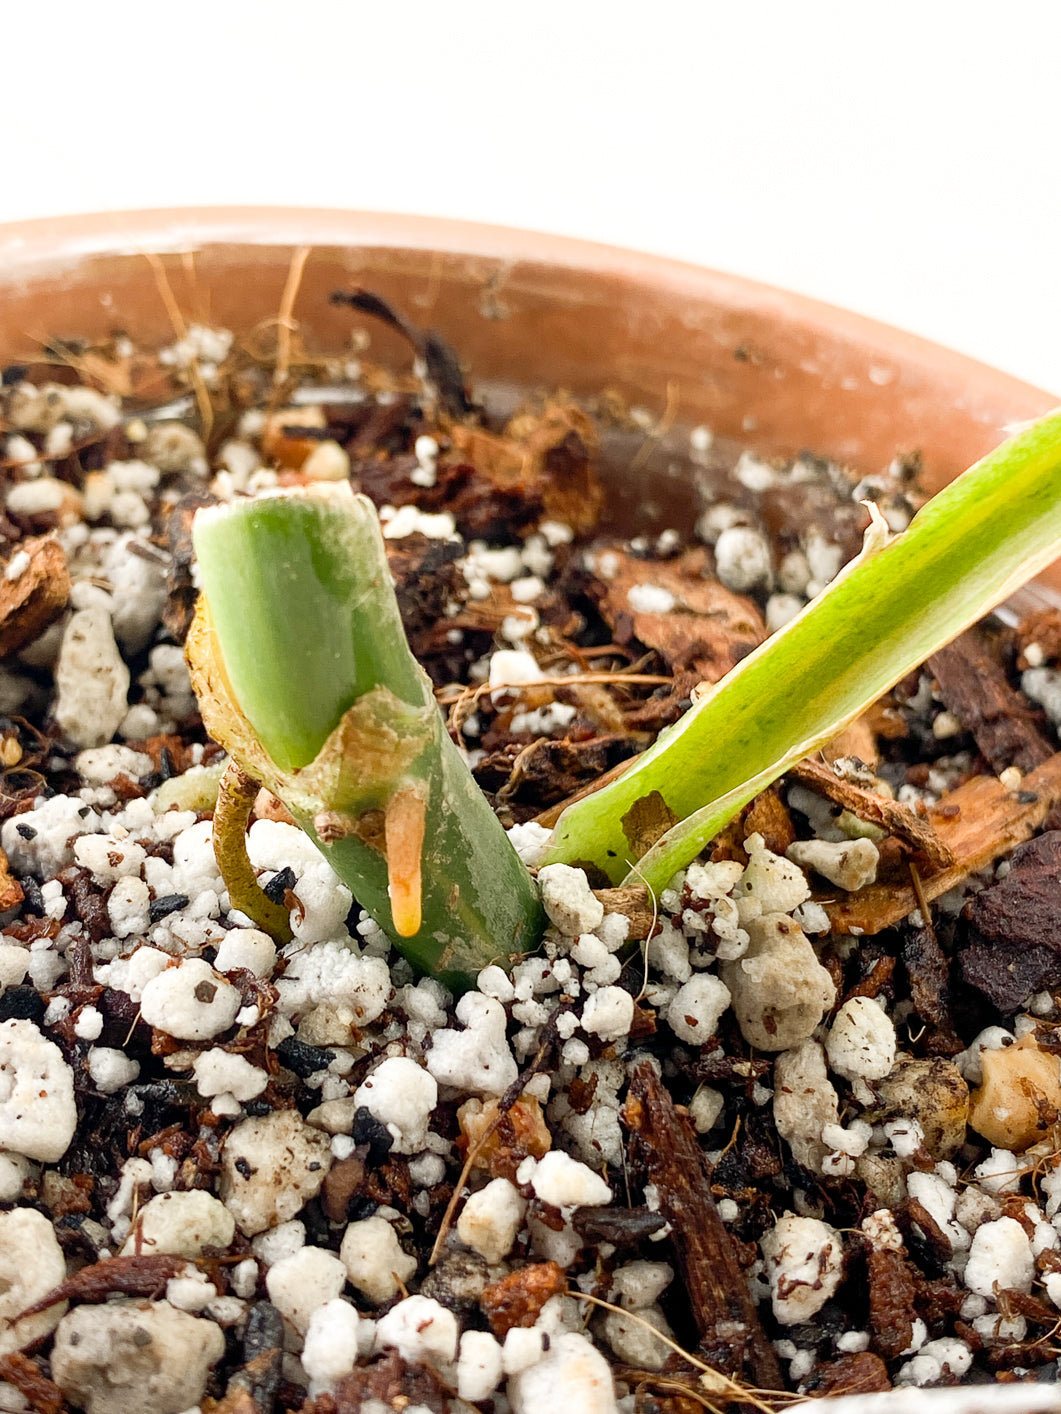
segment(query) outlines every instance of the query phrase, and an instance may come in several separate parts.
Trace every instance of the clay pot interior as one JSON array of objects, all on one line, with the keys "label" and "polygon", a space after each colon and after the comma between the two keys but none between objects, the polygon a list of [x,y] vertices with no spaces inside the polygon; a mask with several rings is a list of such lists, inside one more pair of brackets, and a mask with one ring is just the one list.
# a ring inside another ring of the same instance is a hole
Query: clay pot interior
[{"label": "clay pot interior", "polygon": [[[231,328],[238,337],[276,318],[296,247],[309,247],[294,313],[309,347],[332,352],[347,348],[355,317],[327,302],[331,290],[360,285],[382,295],[417,323],[437,330],[459,353],[486,405],[503,410],[531,389],[563,387],[583,396],[614,389],[631,405],[647,409],[654,425],[648,434],[605,447],[609,527],[629,531],[690,524],[701,502],[700,475],[688,458],[688,429],[706,424],[717,437],[770,456],[813,450],[867,473],[880,469],[899,452],[921,449],[926,484],[933,491],[999,442],[1007,425],[1038,416],[1055,404],[1051,395],[947,350],[851,314],[751,282],[662,259],[553,237],[423,218],[267,209],[154,212],[67,218],[0,228],[0,362],[28,357],[49,337],[103,337],[120,328],[145,346],[172,341],[175,334],[159,288],[162,270],[186,319]],[[373,323],[370,358],[408,368],[410,352],[398,337]],[[1053,566],[1043,579],[1061,591],[1061,567]],[[618,477],[615,467],[633,458],[638,471]]]}]

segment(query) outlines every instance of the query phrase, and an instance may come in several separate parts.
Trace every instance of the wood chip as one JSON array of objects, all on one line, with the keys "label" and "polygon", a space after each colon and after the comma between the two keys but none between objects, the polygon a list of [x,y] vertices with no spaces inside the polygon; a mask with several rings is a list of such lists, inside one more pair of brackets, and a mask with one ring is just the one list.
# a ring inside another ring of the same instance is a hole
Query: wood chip
[{"label": "wood chip", "polygon": [[635,1247],[647,1240],[666,1226],[666,1219],[662,1214],[650,1211],[647,1207],[634,1208],[606,1206],[581,1206],[574,1210],[571,1220],[576,1231],[588,1242],[599,1243],[607,1242],[618,1248]]},{"label": "wood chip", "polygon": [[[332,1394],[323,1393],[303,1406],[307,1414],[364,1414],[368,1410],[426,1410],[438,1414],[455,1407],[451,1388],[445,1384],[440,1374],[428,1365],[407,1363],[397,1350],[389,1350],[366,1365],[359,1365],[339,1382]],[[294,1402],[284,1402],[283,1408],[297,1408],[301,1387],[293,1387]]]},{"label": "wood chip", "polygon": [[[937,806],[928,808],[929,821],[955,862],[921,881],[923,896],[929,902],[961,883],[967,876],[991,865],[1032,836],[1061,797],[1061,753],[1055,753],[1049,760],[1025,777],[1019,790],[1008,790],[996,777],[976,776],[944,797]],[[907,917],[919,904],[912,884],[874,884],[846,897],[822,901],[834,931],[845,933],[855,930],[870,935]]]},{"label": "wood chip", "polygon": [[496,1338],[501,1339],[513,1328],[533,1326],[547,1301],[566,1290],[567,1278],[562,1268],[554,1260],[522,1267],[483,1289],[480,1304]]},{"label": "wood chip", "polygon": [[219,1401],[208,1397],[203,1400],[200,1406],[204,1414],[262,1414],[262,1411],[247,1388],[240,1385],[234,1385]]},{"label": "wood chip", "polygon": [[24,894],[22,886],[10,871],[9,861],[4,851],[0,848],[0,912],[17,907],[23,902]]},{"label": "wood chip", "polygon": [[[469,484],[466,490],[480,500],[484,491],[500,497],[517,498],[524,512],[540,505],[542,517],[561,520],[581,532],[592,529],[603,505],[603,493],[597,472],[598,436],[592,420],[569,399],[560,394],[548,400],[540,412],[517,413],[500,434],[468,423],[455,423],[447,429],[452,449],[440,458],[439,479],[445,479],[449,470],[467,463],[475,470],[478,489]],[[461,495],[446,500],[461,526],[475,525],[464,516]]]},{"label": "wood chip", "polygon": [[842,1355],[814,1370],[808,1380],[806,1386],[807,1393],[819,1398],[852,1395],[862,1395],[888,1391],[893,1388],[884,1361],[870,1350]]},{"label": "wood chip", "polygon": [[1025,699],[1010,686],[1004,670],[985,633],[975,627],[929,658],[926,665],[937,680],[941,696],[948,710],[971,732],[982,755],[996,774],[1011,766],[1027,774],[1052,756],[1052,747],[1038,729]]},{"label": "wood chip", "polygon": [[65,1405],[62,1392],[53,1381],[42,1375],[36,1361],[21,1353],[15,1352],[0,1358],[0,1379],[16,1388],[28,1401],[37,1414],[59,1414]]},{"label": "wood chip", "polygon": [[[765,625],[754,601],[729,591],[710,575],[711,557],[705,547],[697,547],[670,561],[643,560],[616,545],[597,551],[598,563],[609,560],[609,575],[593,581],[591,590],[602,614],[614,633],[616,643],[625,645],[634,639],[658,652],[673,671],[691,670],[708,683],[717,682],[766,637]],[[652,590],[673,600],[671,608],[640,608],[639,590],[647,601]]]},{"label": "wood chip", "polygon": [[484,1102],[474,1099],[466,1101],[460,1108],[457,1116],[464,1147],[474,1149],[474,1168],[487,1170],[494,1177],[504,1177],[514,1182],[516,1171],[527,1156],[541,1158],[551,1147],[552,1139],[538,1100],[532,1094],[523,1094],[505,1109],[497,1098]]},{"label": "wood chip", "polygon": [[193,574],[194,554],[191,533],[192,522],[198,509],[217,503],[217,498],[205,490],[187,493],[174,505],[166,518],[162,540],[162,546],[167,555],[166,587],[167,597],[162,614],[163,625],[178,642],[183,644],[191,624],[198,594]]},{"label": "wood chip", "polygon": [[642,885],[636,885],[594,890],[595,895],[604,906],[606,913],[620,913],[630,920],[629,940],[643,940],[648,938],[658,920],[658,912],[654,908],[647,891]]},{"label": "wood chip", "polygon": [[565,809],[570,805],[595,793],[619,778],[638,760],[636,756],[618,763],[603,775],[585,785],[566,798],[535,816],[534,820],[544,828],[552,829]]},{"label": "wood chip", "polygon": [[745,838],[754,833],[761,834],[767,849],[776,854],[784,856],[788,847],[796,841],[796,833],[788,808],[776,786],[770,786],[754,799],[743,814],[742,823]]},{"label": "wood chip", "polygon": [[0,658],[8,656],[37,638],[62,611],[69,600],[70,582],[64,549],[54,537],[47,536],[24,541],[8,565],[9,570],[22,563],[20,556],[25,553],[30,559],[11,579],[6,572],[0,575]]},{"label": "wood chip", "polygon": [[901,943],[901,956],[909,981],[911,1002],[917,1015],[934,1028],[927,1047],[930,1053],[952,1055],[965,1048],[956,1033],[951,1012],[950,963],[931,928],[920,928],[904,937]]},{"label": "wood chip", "polygon": [[[1022,620],[1016,631],[1018,652],[1017,667],[1022,671],[1030,667],[1056,663],[1061,656],[1061,610],[1051,607],[1033,611]],[[1034,644],[1036,648],[1033,658],[1029,658],[1028,652]]]},{"label": "wood chip", "polygon": [[114,1256],[83,1268],[20,1313],[18,1319],[37,1314],[62,1301],[83,1301],[100,1304],[110,1295],[152,1296],[162,1292],[168,1280],[179,1273],[185,1265],[185,1259],[168,1254]]},{"label": "wood chip", "polygon": [[908,1349],[913,1340],[913,1323],[917,1314],[915,1303],[916,1287],[904,1252],[888,1248],[871,1248],[867,1255],[867,1269],[869,1296],[869,1330],[873,1351],[886,1359],[895,1359]]},{"label": "wood chip", "polygon": [[1061,901],[1057,883],[1061,870],[1061,831],[1052,830],[1033,838],[1014,852],[1007,876],[970,899],[962,914],[968,925],[968,944],[958,956],[964,979],[984,993],[995,1006],[1014,1010],[1031,993],[1054,986],[1061,977]]},{"label": "wood chip", "polygon": [[921,819],[908,807],[875,792],[854,784],[837,775],[833,769],[816,758],[809,758],[790,769],[788,776],[864,821],[875,825],[901,839],[921,855],[933,871],[949,868],[955,864],[954,854],[933,825]]},{"label": "wood chip", "polygon": [[776,1354],[761,1325],[733,1239],[721,1219],[711,1193],[706,1161],[687,1115],[679,1111],[657,1075],[654,1061],[644,1060],[633,1068],[628,1096],[623,1113],[638,1158],[658,1192],[661,1211],[672,1225],[671,1246],[688,1294],[692,1317],[708,1362],[729,1374],[739,1375],[745,1362],[755,1383],[762,1388],[781,1388],[781,1377]]}]

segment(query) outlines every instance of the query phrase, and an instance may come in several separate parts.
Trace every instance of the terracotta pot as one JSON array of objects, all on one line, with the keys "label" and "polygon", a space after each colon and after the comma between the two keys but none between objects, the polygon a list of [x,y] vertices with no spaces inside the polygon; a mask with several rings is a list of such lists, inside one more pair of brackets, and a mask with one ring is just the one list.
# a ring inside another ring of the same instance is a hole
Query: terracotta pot
[{"label": "terracotta pot", "polygon": [[[687,430],[701,423],[766,455],[816,451],[868,473],[881,469],[899,452],[921,449],[927,486],[935,490],[1002,440],[1007,425],[1037,417],[1055,405],[1056,397],[951,351],[844,311],[749,281],[664,259],[551,236],[432,219],[345,212],[264,208],[146,212],[73,217],[0,226],[0,365],[32,356],[49,337],[101,337],[121,328],[145,345],[173,341],[174,330],[161,289],[167,282],[188,321],[212,322],[242,335],[276,318],[295,249],[309,246],[295,313],[309,345],[336,351],[348,346],[351,315],[327,302],[332,289],[363,284],[448,340],[467,362],[476,388],[507,401],[534,387],[565,387],[581,395],[613,388],[631,403],[645,407],[687,444]],[[687,526],[697,498],[692,479],[670,455],[656,455],[611,485],[612,520]],[[948,1414],[1030,1414],[1056,1402],[1049,1386],[932,1392],[929,1401]],[[830,1402],[837,1414],[871,1414],[908,1408],[902,1390],[893,1395]],[[373,357],[407,365],[410,353],[401,341],[373,324]],[[1061,565],[1054,565],[1042,581],[1061,591]]]},{"label": "terracotta pot", "polygon": [[[122,328],[142,342],[171,340],[174,332],[159,288],[162,269],[187,319],[210,320],[240,334],[276,317],[295,247],[310,246],[295,312],[309,343],[338,350],[348,344],[350,312],[328,305],[330,290],[363,283],[451,342],[471,369],[476,384],[506,399],[528,388],[563,386],[583,395],[613,388],[676,431],[702,423],[767,455],[812,450],[868,472],[882,469],[898,451],[922,450],[927,487],[934,490],[1001,441],[1005,426],[1038,416],[1056,404],[1056,397],[953,352],[844,311],[738,278],[644,254],[526,232],[424,218],[330,211],[238,208],[80,216],[0,226],[0,361],[18,360],[49,336],[98,336]],[[696,501],[692,481],[672,457],[643,458],[639,476],[615,482],[609,501],[615,520],[629,524],[688,524]],[[372,354],[408,364],[408,348],[375,325]],[[1061,565],[1043,578],[1061,590]]]}]

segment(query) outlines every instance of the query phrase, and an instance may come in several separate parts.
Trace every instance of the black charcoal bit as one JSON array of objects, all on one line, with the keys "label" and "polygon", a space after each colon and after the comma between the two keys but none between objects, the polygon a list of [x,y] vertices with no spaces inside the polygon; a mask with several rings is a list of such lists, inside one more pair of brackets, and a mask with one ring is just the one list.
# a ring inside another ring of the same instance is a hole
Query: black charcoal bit
[{"label": "black charcoal bit", "polygon": [[31,1021],[40,1026],[43,1022],[46,1009],[46,1002],[32,985],[21,985],[7,988],[0,997],[0,1022],[14,1019]]},{"label": "black charcoal bit", "polygon": [[259,1301],[252,1306],[248,1315],[243,1340],[243,1354],[246,1361],[254,1360],[263,1353],[276,1349],[282,1350],[284,1343],[284,1330],[283,1319],[277,1308],[267,1301]]},{"label": "black charcoal bit", "polygon": [[285,1038],[276,1048],[276,1054],[282,1065],[302,1079],[326,1069],[335,1056],[334,1051],[311,1046],[293,1036]]},{"label": "black charcoal bit", "polygon": [[477,1310],[484,1289],[489,1282],[488,1265],[479,1254],[468,1251],[451,1251],[444,1256],[441,1262],[430,1271],[421,1284],[420,1294],[438,1301],[443,1306],[466,1318],[473,1311]]},{"label": "black charcoal bit", "polygon": [[325,1249],[338,1245],[333,1237],[329,1221],[323,1210],[319,1199],[313,1199],[301,1210],[300,1217],[305,1226],[307,1243],[312,1246]]},{"label": "black charcoal bit", "polygon": [[254,1403],[256,1414],[269,1414],[275,1405],[281,1379],[284,1338],[283,1319],[276,1307],[265,1301],[259,1301],[251,1307],[247,1320],[242,1343],[244,1367],[233,1375],[227,1387],[227,1393],[233,1395],[240,1389],[246,1390]]},{"label": "black charcoal bit", "polygon": [[24,911],[42,916],[46,910],[40,886],[36,879],[31,875],[20,877],[19,882],[23,890],[24,902]]},{"label": "black charcoal bit", "polygon": [[358,1108],[355,1114],[352,1131],[352,1138],[357,1147],[365,1146],[367,1150],[366,1156],[371,1164],[377,1165],[387,1158],[393,1146],[394,1140],[385,1124],[374,1116],[367,1107],[363,1106]]},{"label": "black charcoal bit", "polygon": [[186,907],[190,901],[188,896],[181,894],[171,894],[152,900],[149,906],[149,920],[153,924],[170,914]]},{"label": "black charcoal bit", "polygon": [[287,891],[293,889],[297,879],[294,870],[289,866],[277,872],[269,882],[264,885],[263,891],[273,904],[284,905]]}]

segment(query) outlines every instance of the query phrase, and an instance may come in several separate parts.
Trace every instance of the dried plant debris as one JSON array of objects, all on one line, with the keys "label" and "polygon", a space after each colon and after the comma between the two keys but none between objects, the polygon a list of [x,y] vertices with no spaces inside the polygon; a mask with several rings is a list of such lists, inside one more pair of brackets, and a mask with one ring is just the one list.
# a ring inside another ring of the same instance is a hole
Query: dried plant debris
[{"label": "dried plant debris", "polygon": [[[306,348],[292,313],[301,265],[296,260],[279,328],[243,339],[188,321],[164,350],[58,343],[5,374],[0,399],[0,1398],[5,1409],[153,1414],[351,1414],[384,1408],[641,1411],[784,1405],[798,1394],[861,1394],[908,1386],[1056,1379],[1061,1348],[1061,969],[1058,946],[1061,630],[1056,612],[966,635],[758,800],[657,897],[639,886],[595,892],[581,871],[552,867],[538,878],[551,923],[541,951],[507,972],[491,965],[461,999],[410,970],[271,796],[249,798],[248,865],[266,899],[289,910],[293,940],[281,946],[236,910],[219,875],[209,836],[224,755],[205,737],[181,653],[197,591],[189,525],[197,507],[320,478],[348,478],[378,503],[406,630],[472,769],[532,869],[563,803],[625,767],[690,701],[815,595],[857,550],[869,495],[899,529],[918,503],[907,463],[861,480],[809,455],[781,465],[602,396],[592,413],[562,393],[494,412],[451,351],[373,295],[346,296],[357,345],[324,356]],[[703,488],[698,521],[628,541],[599,528],[605,469],[638,465],[664,442]],[[369,357],[380,322],[400,331],[416,358],[390,370]],[[659,832],[650,803],[633,835]]]}]

